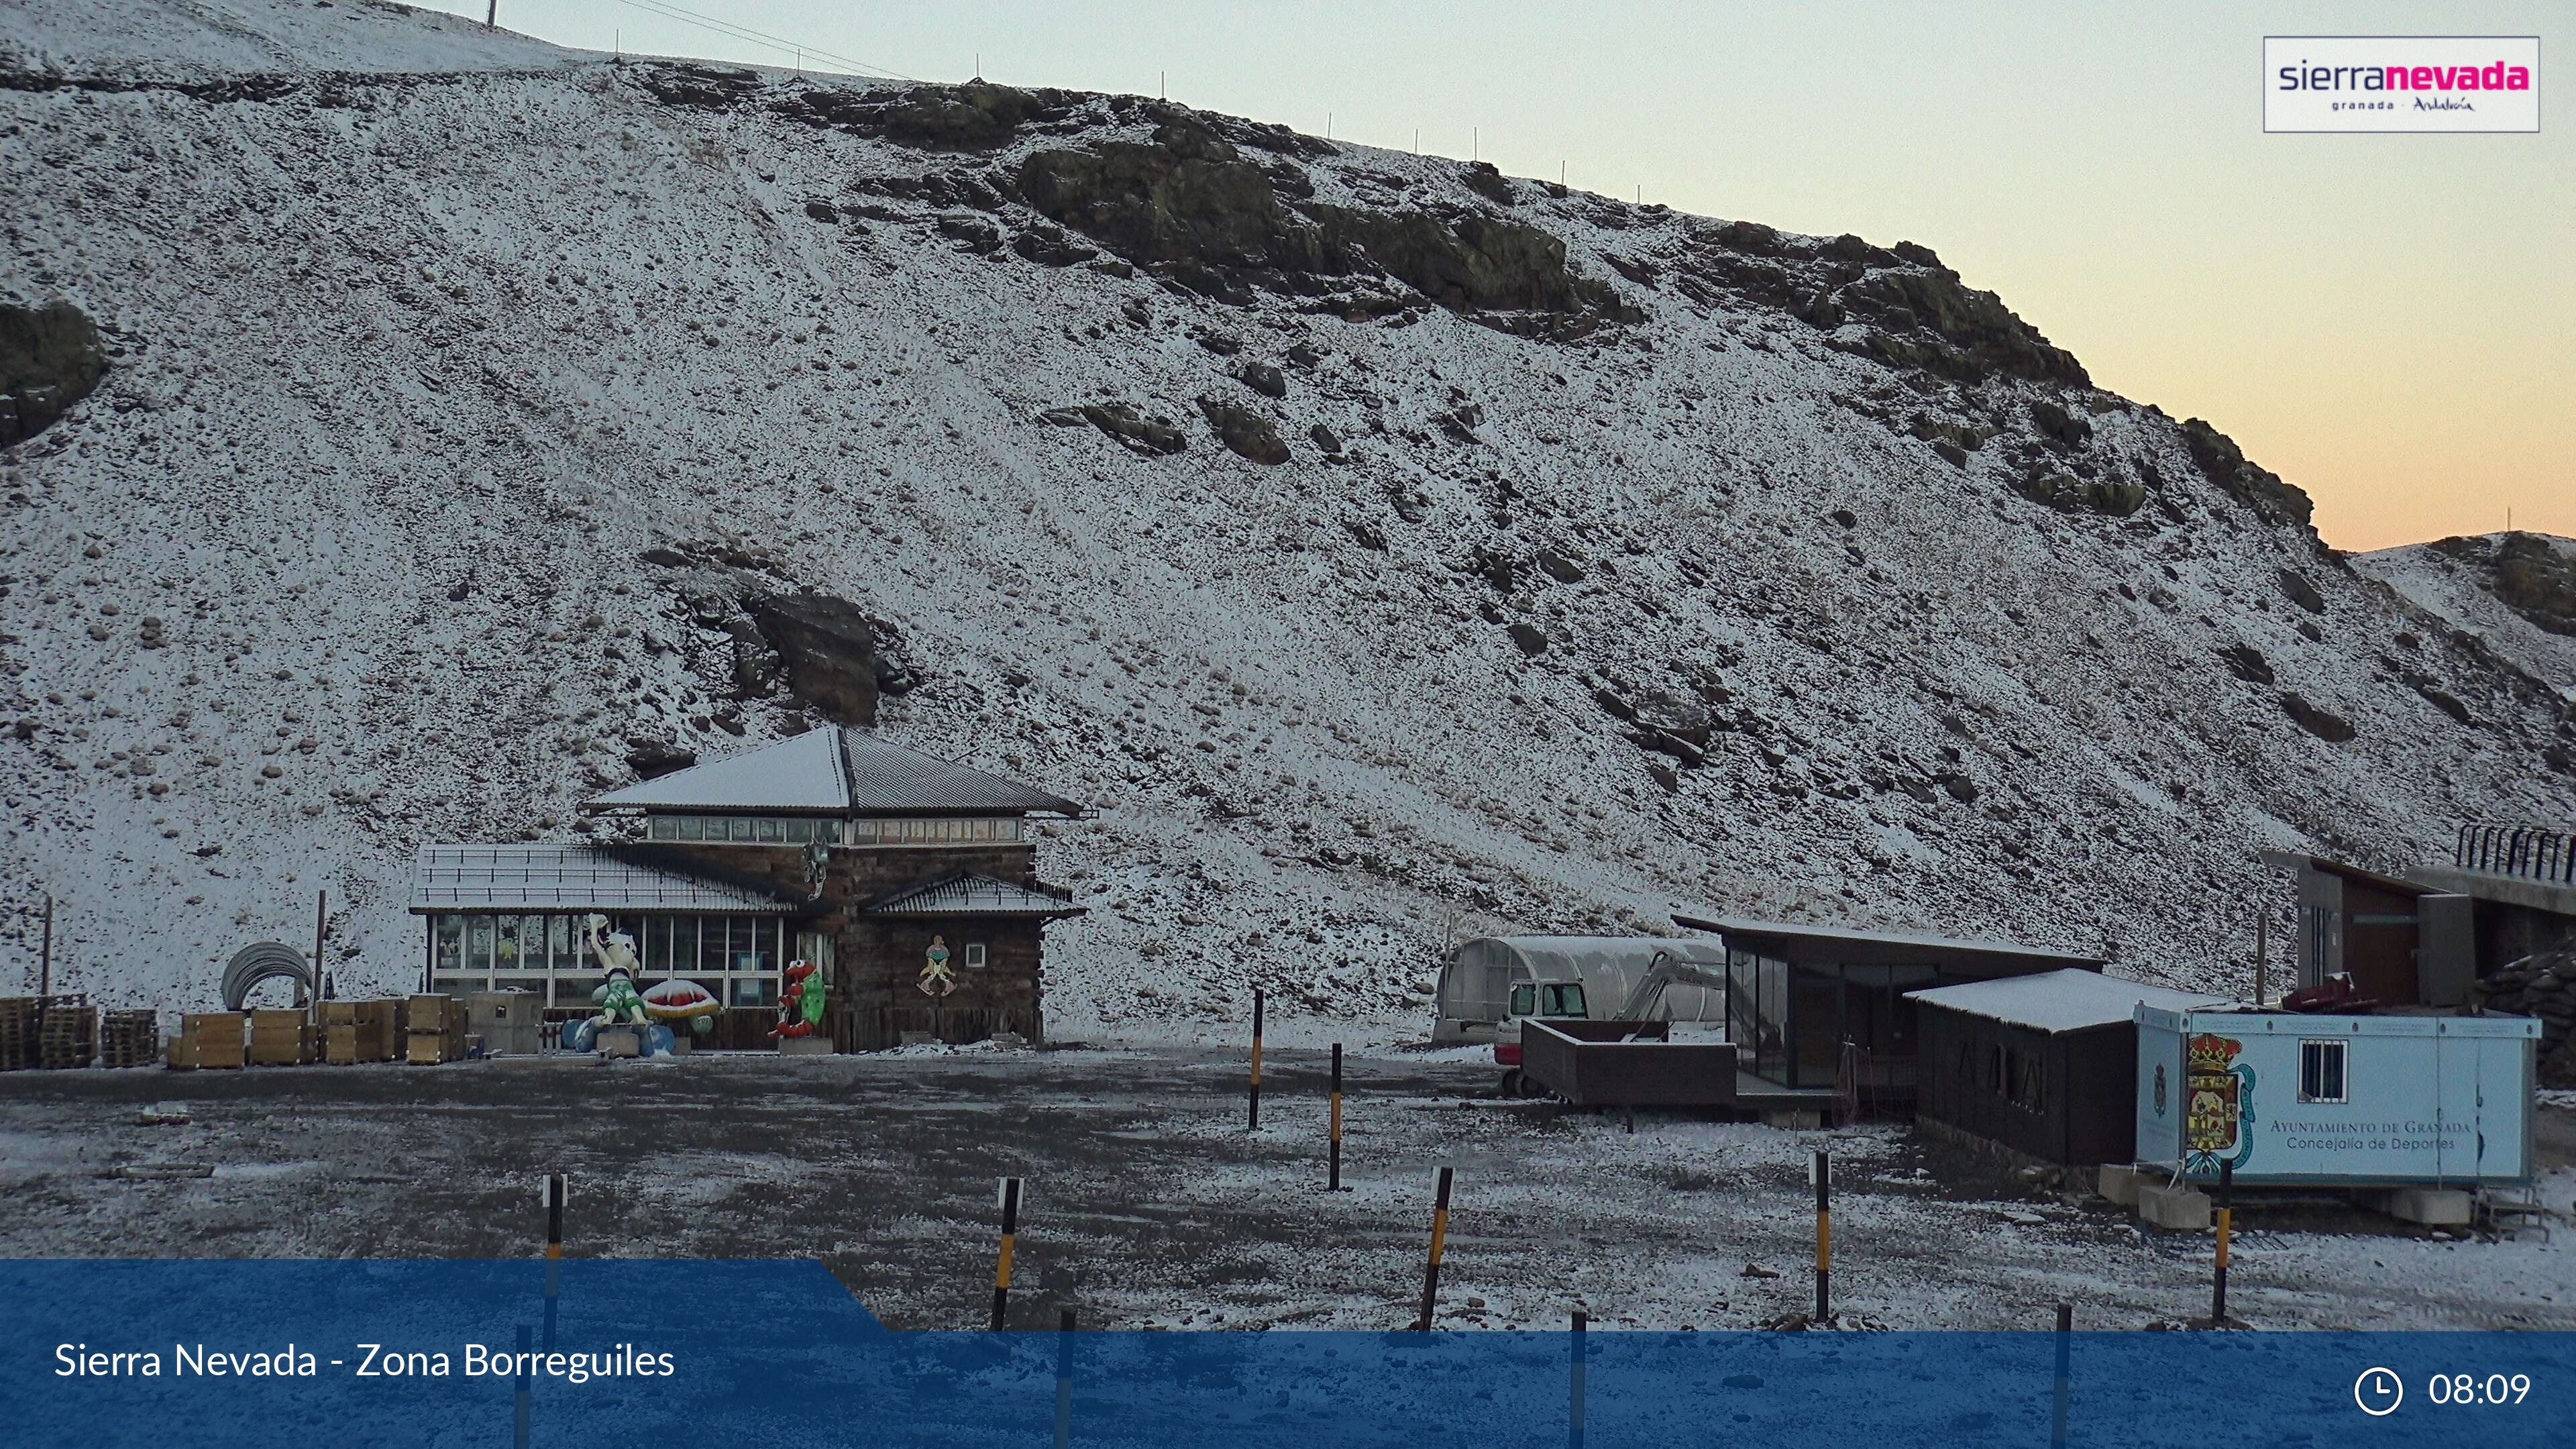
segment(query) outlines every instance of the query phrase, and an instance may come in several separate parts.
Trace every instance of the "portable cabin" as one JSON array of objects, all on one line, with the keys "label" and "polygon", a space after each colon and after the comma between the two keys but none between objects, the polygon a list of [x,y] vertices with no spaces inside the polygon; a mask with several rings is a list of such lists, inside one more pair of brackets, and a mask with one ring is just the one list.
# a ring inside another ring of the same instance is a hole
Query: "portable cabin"
[{"label": "portable cabin", "polygon": [[[1511,989],[1520,983],[1573,982],[1581,984],[1582,1011],[1551,1010],[1543,1013],[1606,1019],[1616,1011],[1659,954],[1710,964],[1723,960],[1721,944],[1702,938],[1531,936],[1474,938],[1455,949],[1437,978],[1434,1045],[1492,1042],[1496,1025],[1508,1014]],[[1651,1016],[1658,1020],[1719,1023],[1724,1020],[1722,995],[1701,986],[1668,987]]]},{"label": "portable cabin", "polygon": [[1922,1046],[1917,1081],[1916,1122],[1934,1135],[1998,1150],[2007,1158],[2074,1167],[2129,1162],[2136,1158],[2134,1100],[2138,1053],[2137,1007],[2145,1003],[2176,1011],[2224,1004],[2224,997],[2145,984],[2080,969],[2063,969],[2032,976],[1996,979],[1914,991]]},{"label": "portable cabin", "polygon": [[2531,1105],[2540,1021],[2527,1017],[2394,1015],[2330,1016],[2238,1009],[2175,1010],[2143,1004],[2137,1008],[2136,1159],[2176,1165],[2192,1180],[2214,1181],[2225,1163],[2238,1183],[2374,1187],[2526,1183],[2533,1173]]},{"label": "portable cabin", "polygon": [[1850,1097],[1854,1109],[1907,1106],[1915,1095],[1919,1052],[1918,1009],[1906,993],[1923,988],[2072,969],[2098,971],[2104,963],[2097,957],[2012,943],[1676,913],[1677,926],[1721,940],[1728,982],[1724,1007],[1728,1038],[1740,1047],[1740,1059],[1751,1076],[1792,1091],[1823,1090]]}]

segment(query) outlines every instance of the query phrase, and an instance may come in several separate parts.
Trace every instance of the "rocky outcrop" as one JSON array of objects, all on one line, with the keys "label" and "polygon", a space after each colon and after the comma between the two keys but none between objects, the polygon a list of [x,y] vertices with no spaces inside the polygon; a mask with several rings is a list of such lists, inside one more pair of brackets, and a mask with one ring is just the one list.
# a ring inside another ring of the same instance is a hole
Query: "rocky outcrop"
[{"label": "rocky outcrop", "polygon": [[1291,453],[1268,419],[1251,410],[1217,398],[1200,398],[1199,405],[1211,428],[1228,449],[1249,460],[1267,465],[1281,464],[1289,460]]},{"label": "rocky outcrop", "polygon": [[[1316,297],[1392,280],[1439,305],[1513,331],[1561,334],[1639,317],[1605,284],[1574,275],[1562,239],[1529,224],[1464,208],[1392,211],[1314,204],[1312,183],[1292,158],[1254,161],[1212,126],[1170,107],[1149,141],[1107,141],[1085,149],[1047,149],[1028,155],[1012,180],[1014,195],[1044,216],[1201,295],[1243,304],[1255,288]],[[1382,288],[1377,298],[1343,297],[1338,309],[1367,315],[1384,309]]]},{"label": "rocky outcrop", "polygon": [[901,693],[910,687],[909,671],[886,648],[894,631],[847,600],[825,594],[776,594],[748,600],[745,607],[761,638],[774,650],[788,685],[804,708],[842,724],[873,726],[881,693]]},{"label": "rocky outcrop", "polygon": [[900,87],[806,89],[772,103],[771,111],[791,119],[931,151],[993,151],[1015,139],[1027,128],[1067,121],[1087,99],[1079,93],[1045,89],[1026,90],[976,81],[958,85],[922,84]]},{"label": "rocky outcrop", "polygon": [[2341,716],[2314,704],[2296,692],[2284,692],[2280,700],[2285,713],[2302,728],[2321,739],[2333,743],[2350,742],[2357,735],[2354,726]]},{"label": "rocky outcrop", "polygon": [[2486,1009],[2506,1014],[2537,1017],[2544,1026],[2538,1054],[2541,1086],[2556,1088],[2576,1087],[2576,941],[2569,941],[2513,962],[2479,982],[2479,996]]},{"label": "rocky outcrop", "polygon": [[2312,514],[2312,502],[2303,491],[2284,482],[2279,476],[2248,461],[2236,443],[2201,419],[2186,419],[2180,431],[2196,465],[2211,482],[2273,523],[2307,524]]},{"label": "rocky outcrop", "polygon": [[36,435],[91,393],[107,368],[95,323],[78,308],[60,301],[38,308],[0,304],[0,447],[10,446]]},{"label": "rocky outcrop", "polygon": [[1157,457],[1181,453],[1187,449],[1186,435],[1169,419],[1157,416],[1148,417],[1126,403],[1068,405],[1049,409],[1040,415],[1041,421],[1054,426],[1076,426],[1088,423],[1140,456]]},{"label": "rocky outcrop", "polygon": [[2576,635],[2576,549],[2563,540],[2519,531],[2490,537],[2454,537],[2433,542],[2429,548],[2468,567],[2491,594],[2538,627],[2553,634]]}]

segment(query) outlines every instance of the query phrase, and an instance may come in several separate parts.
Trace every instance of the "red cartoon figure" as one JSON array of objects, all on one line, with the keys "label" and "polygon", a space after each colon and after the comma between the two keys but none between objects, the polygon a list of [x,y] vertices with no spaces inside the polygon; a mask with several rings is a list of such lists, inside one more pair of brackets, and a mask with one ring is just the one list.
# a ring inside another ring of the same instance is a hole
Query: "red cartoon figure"
[{"label": "red cartoon figure", "polygon": [[801,959],[789,963],[784,970],[779,1026],[769,1035],[781,1038],[802,1038],[815,1034],[823,1016],[827,989],[814,964]]}]

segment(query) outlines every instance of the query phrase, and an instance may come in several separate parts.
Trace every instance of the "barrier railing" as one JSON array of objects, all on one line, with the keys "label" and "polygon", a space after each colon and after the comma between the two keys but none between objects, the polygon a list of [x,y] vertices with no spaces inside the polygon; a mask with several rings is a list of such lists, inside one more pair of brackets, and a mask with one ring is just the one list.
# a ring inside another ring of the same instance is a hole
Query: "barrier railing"
[{"label": "barrier railing", "polygon": [[2576,884],[2576,837],[2534,826],[2484,823],[2462,825],[2455,849],[2455,865],[2459,868],[2562,884]]}]

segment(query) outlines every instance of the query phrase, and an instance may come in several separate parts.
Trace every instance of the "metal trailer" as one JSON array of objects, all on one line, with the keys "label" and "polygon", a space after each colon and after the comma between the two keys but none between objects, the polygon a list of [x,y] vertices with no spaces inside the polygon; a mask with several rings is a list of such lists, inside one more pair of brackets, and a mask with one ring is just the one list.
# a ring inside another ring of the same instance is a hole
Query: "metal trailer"
[{"label": "metal trailer", "polygon": [[2178,1165],[2192,1181],[2214,1180],[2228,1164],[2237,1183],[2371,1187],[2520,1185],[2534,1174],[2532,1105],[2540,1022],[2534,1018],[2401,1015],[2339,1016],[2220,1009],[2180,1011],[2137,1007],[2136,1149],[2139,1161]]},{"label": "metal trailer", "polygon": [[1704,1041],[1673,1042],[1665,1039],[1670,1023],[1533,1019],[1523,1021],[1521,1075],[1533,1086],[1577,1106],[1732,1108],[1737,1101],[1737,1049],[1732,1043]]},{"label": "metal trailer", "polygon": [[[1699,937],[1619,937],[1521,936],[1476,938],[1455,949],[1438,978],[1434,1046],[1493,1042],[1495,1026],[1507,1016],[1511,987],[1524,981],[1580,981],[1592,1011],[1605,1013],[1624,1001],[1660,954],[1721,963],[1725,958],[1722,943]],[[1724,1025],[1724,992],[1679,985],[1667,989],[1655,1014],[1661,1020]]]}]

